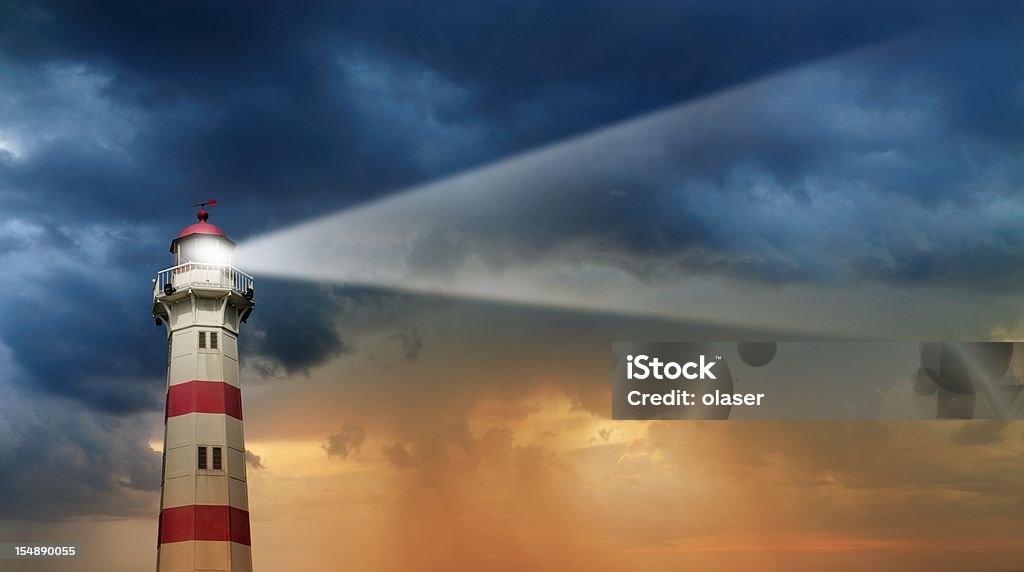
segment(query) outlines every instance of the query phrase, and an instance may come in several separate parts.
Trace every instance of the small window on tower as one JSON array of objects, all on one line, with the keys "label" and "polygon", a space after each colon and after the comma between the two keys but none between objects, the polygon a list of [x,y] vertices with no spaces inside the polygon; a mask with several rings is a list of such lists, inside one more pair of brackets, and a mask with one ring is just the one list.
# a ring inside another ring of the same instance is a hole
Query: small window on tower
[{"label": "small window on tower", "polygon": [[213,467],[212,465],[213,470],[222,470],[222,447],[213,447]]},{"label": "small window on tower", "polygon": [[218,349],[218,332],[210,332],[210,349]]},{"label": "small window on tower", "polygon": [[201,350],[206,348],[206,332],[200,331],[198,334],[198,346]]},{"label": "small window on tower", "polygon": [[207,459],[207,447],[203,446],[198,446],[198,468],[204,470],[208,468]]}]

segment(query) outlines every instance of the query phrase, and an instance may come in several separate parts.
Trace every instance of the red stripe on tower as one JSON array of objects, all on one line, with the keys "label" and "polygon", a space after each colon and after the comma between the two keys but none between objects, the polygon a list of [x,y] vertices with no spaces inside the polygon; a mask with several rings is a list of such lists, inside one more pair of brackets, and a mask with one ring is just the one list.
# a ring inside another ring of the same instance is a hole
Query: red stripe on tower
[{"label": "red stripe on tower", "polygon": [[164,509],[160,516],[160,543],[165,544],[186,541],[228,541],[251,546],[249,522],[249,515],[247,511],[233,507],[222,505],[189,505]]},{"label": "red stripe on tower", "polygon": [[167,396],[166,418],[193,413],[225,414],[240,420],[242,419],[241,396],[240,389],[225,382],[194,380],[187,382],[170,386]]}]

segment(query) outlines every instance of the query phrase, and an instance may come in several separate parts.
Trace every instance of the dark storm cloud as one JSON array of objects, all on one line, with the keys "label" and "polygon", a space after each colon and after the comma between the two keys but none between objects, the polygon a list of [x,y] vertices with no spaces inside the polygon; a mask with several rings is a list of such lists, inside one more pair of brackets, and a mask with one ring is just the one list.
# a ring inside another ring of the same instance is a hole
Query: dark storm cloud
[{"label": "dark storm cloud", "polygon": [[[418,358],[424,346],[423,336],[413,322],[421,312],[443,308],[451,304],[450,300],[410,295],[398,292],[350,286],[310,285],[302,282],[264,281],[257,291],[257,309],[253,313],[241,342],[247,365],[264,377],[281,377],[291,374],[306,375],[313,368],[334,358],[361,355],[364,360],[376,361],[384,368],[412,362]],[[385,335],[394,346],[383,351],[361,350],[360,341],[375,335]]]},{"label": "dark storm cloud", "polygon": [[396,337],[401,341],[405,357],[407,361],[415,360],[419,355],[423,347],[423,339],[419,332],[418,328],[413,327],[409,331],[396,334]]},{"label": "dark storm cloud", "polygon": [[160,482],[161,456],[147,444],[147,424],[137,417],[112,416],[96,412],[88,406],[49,396],[34,396],[20,392],[0,381],[0,502],[6,519],[42,520],[86,514],[117,516],[155,514]]},{"label": "dark storm cloud", "polygon": [[349,423],[344,425],[340,432],[330,435],[327,440],[322,446],[329,457],[333,456],[346,459],[351,455],[359,451],[366,437],[366,432],[364,428],[358,425]]},{"label": "dark storm cloud", "polygon": [[[14,300],[4,306],[4,318],[0,323],[0,336],[18,358],[18,363],[33,385],[52,393],[82,400],[99,409],[112,412],[129,412],[158,409],[162,401],[166,345],[159,334],[153,336],[153,323],[138,312],[124,307],[125,295],[121,292],[101,292],[80,278],[66,283],[71,300],[61,301],[62,294],[53,291],[56,301]],[[44,317],[58,311],[62,321],[56,324]],[[144,303],[145,297],[126,297],[139,299]],[[150,335],[139,336],[141,330]]]},{"label": "dark storm cloud", "polygon": [[242,352],[255,357],[255,368],[264,375],[308,374],[309,369],[331,359],[354,350],[342,337],[337,312],[338,304],[332,293],[335,289],[331,287],[321,287],[298,283],[270,281],[260,286],[256,296],[257,306],[249,323],[249,330],[242,339]]},{"label": "dark storm cloud", "polygon": [[416,360],[423,348],[423,340],[418,328],[412,327],[407,331],[394,334],[390,339],[397,340],[401,345],[404,358],[407,363]]},{"label": "dark storm cloud", "polygon": [[137,247],[152,246],[142,231],[127,226],[104,228],[85,226],[71,229],[43,216],[39,220],[12,218],[0,223],[0,242],[11,241],[15,246],[0,252],[0,283],[9,294],[0,303],[0,345],[11,352],[14,367],[4,372],[8,382],[79,400],[103,412],[128,413],[160,408],[166,361],[165,333],[148,318],[149,286],[144,280],[137,284],[122,279],[131,272],[120,265],[138,255]]},{"label": "dark storm cloud", "polygon": [[382,447],[382,452],[385,456],[390,464],[395,467],[401,469],[406,469],[418,466],[419,462],[402,443],[397,443],[392,445]]},{"label": "dark storm cloud", "polygon": [[263,462],[262,457],[254,453],[251,450],[247,449],[245,451],[245,460],[248,466],[254,469],[258,470],[262,470],[266,468]]},{"label": "dark storm cloud", "polygon": [[[655,2],[629,6],[609,1],[486,3],[464,2],[438,7],[418,2],[321,2],[253,7],[240,3],[12,3],[5,5],[0,50],[17,66],[79,65],[100,79],[98,93],[133,113],[129,169],[110,169],[109,147],[94,148],[101,155],[78,165],[77,177],[95,194],[101,188],[125,195],[145,189],[151,197],[185,203],[196,195],[217,193],[252,212],[263,212],[290,189],[303,189],[291,216],[315,214],[318,200],[338,205],[668,104],[720,89],[792,65],[954,18],[962,25],[985,19],[953,3],[837,2],[824,9],[814,2],[793,2],[783,7],[758,3]],[[47,178],[48,151],[25,167],[24,189],[34,175]],[[51,192],[71,193],[67,186],[54,185]],[[51,152],[65,154],[58,139]]]}]

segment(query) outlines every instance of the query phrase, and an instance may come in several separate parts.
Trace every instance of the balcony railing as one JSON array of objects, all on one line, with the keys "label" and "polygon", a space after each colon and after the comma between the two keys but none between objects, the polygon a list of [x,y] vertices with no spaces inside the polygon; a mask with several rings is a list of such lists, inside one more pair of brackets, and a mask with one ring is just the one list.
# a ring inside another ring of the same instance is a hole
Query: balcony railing
[{"label": "balcony railing", "polygon": [[154,282],[154,298],[165,294],[165,286],[170,284],[173,289],[178,290],[185,288],[211,288],[230,289],[244,294],[248,289],[253,288],[254,281],[251,276],[230,265],[222,264],[198,263],[190,262],[160,271]]}]

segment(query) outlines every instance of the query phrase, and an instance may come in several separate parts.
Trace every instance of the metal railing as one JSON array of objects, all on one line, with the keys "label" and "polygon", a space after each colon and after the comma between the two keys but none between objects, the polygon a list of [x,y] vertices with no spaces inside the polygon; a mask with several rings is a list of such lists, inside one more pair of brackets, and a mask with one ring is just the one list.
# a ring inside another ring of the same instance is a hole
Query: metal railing
[{"label": "metal railing", "polygon": [[154,298],[164,295],[165,286],[169,284],[176,290],[192,287],[208,287],[230,289],[243,294],[255,284],[251,276],[230,265],[224,264],[199,263],[189,262],[158,272],[154,284]]}]

